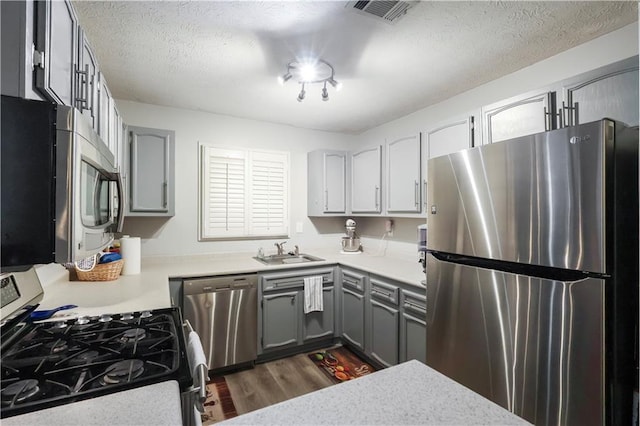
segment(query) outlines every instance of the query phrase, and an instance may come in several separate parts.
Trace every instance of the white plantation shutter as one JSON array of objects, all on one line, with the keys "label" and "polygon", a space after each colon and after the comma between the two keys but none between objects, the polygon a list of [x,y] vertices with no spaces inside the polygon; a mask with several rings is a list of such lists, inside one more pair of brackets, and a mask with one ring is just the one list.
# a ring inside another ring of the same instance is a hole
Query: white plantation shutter
[{"label": "white plantation shutter", "polygon": [[288,234],[288,183],[289,157],[287,152],[234,150],[201,145],[201,239],[208,239],[265,236],[282,236]]},{"label": "white plantation shutter", "polygon": [[252,218],[249,231],[253,235],[282,235],[287,233],[288,229],[288,153],[253,151],[250,155],[251,172],[250,179],[250,210]]}]

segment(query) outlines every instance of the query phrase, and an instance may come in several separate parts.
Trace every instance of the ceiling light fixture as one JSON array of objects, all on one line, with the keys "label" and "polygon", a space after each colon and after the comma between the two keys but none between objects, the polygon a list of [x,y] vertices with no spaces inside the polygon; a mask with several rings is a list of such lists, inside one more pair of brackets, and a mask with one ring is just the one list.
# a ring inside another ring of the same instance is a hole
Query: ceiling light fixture
[{"label": "ceiling light fixture", "polygon": [[295,60],[287,64],[287,72],[283,75],[278,77],[278,81],[282,85],[292,78],[296,79],[298,83],[303,86],[297,98],[300,103],[305,99],[305,85],[314,84],[323,84],[323,88],[321,92],[321,97],[323,101],[327,101],[329,97],[327,89],[327,82],[338,91],[342,88],[342,84],[336,81],[334,77],[335,73],[332,65],[322,59],[310,60],[301,61]]}]

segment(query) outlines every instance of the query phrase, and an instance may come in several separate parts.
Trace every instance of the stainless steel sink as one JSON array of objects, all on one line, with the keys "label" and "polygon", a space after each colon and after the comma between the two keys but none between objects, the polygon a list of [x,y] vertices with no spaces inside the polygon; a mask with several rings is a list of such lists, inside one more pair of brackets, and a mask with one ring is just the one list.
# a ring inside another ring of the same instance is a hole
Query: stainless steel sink
[{"label": "stainless steel sink", "polygon": [[274,265],[293,264],[310,262],[321,261],[325,260],[311,255],[305,254],[294,255],[284,254],[282,255],[273,255],[261,257],[253,257],[253,259],[261,262],[266,265]]}]

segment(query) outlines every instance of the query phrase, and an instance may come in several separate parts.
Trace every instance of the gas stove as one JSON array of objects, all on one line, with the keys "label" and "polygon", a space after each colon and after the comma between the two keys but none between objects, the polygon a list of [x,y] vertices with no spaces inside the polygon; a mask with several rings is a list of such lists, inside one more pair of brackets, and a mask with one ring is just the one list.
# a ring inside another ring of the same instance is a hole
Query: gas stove
[{"label": "gas stove", "polygon": [[192,383],[186,352],[186,346],[178,307],[148,311],[83,317],[61,321],[34,323],[22,320],[20,331],[12,337],[10,342],[3,342],[1,361],[0,417],[4,418],[50,407],[169,380],[178,380],[181,390],[187,389]]}]

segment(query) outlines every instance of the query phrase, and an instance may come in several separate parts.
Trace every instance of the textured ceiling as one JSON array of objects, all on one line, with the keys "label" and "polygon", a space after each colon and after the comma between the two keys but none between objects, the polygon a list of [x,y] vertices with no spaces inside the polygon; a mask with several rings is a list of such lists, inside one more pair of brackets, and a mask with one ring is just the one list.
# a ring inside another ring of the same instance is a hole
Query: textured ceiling
[{"label": "textured ceiling", "polygon": [[[636,21],[637,2],[420,2],[393,25],[347,10],[344,2],[326,1],[268,2],[249,1],[111,2],[73,1],[80,23],[85,30],[115,98],[210,112],[322,130],[357,133],[397,118],[517,70]],[[329,88],[330,101],[321,102],[321,86],[308,87],[305,102],[296,102],[299,85],[291,80],[283,87],[277,84],[276,77],[284,73],[289,60],[315,54],[335,65],[336,77],[345,86],[339,93]]]}]

